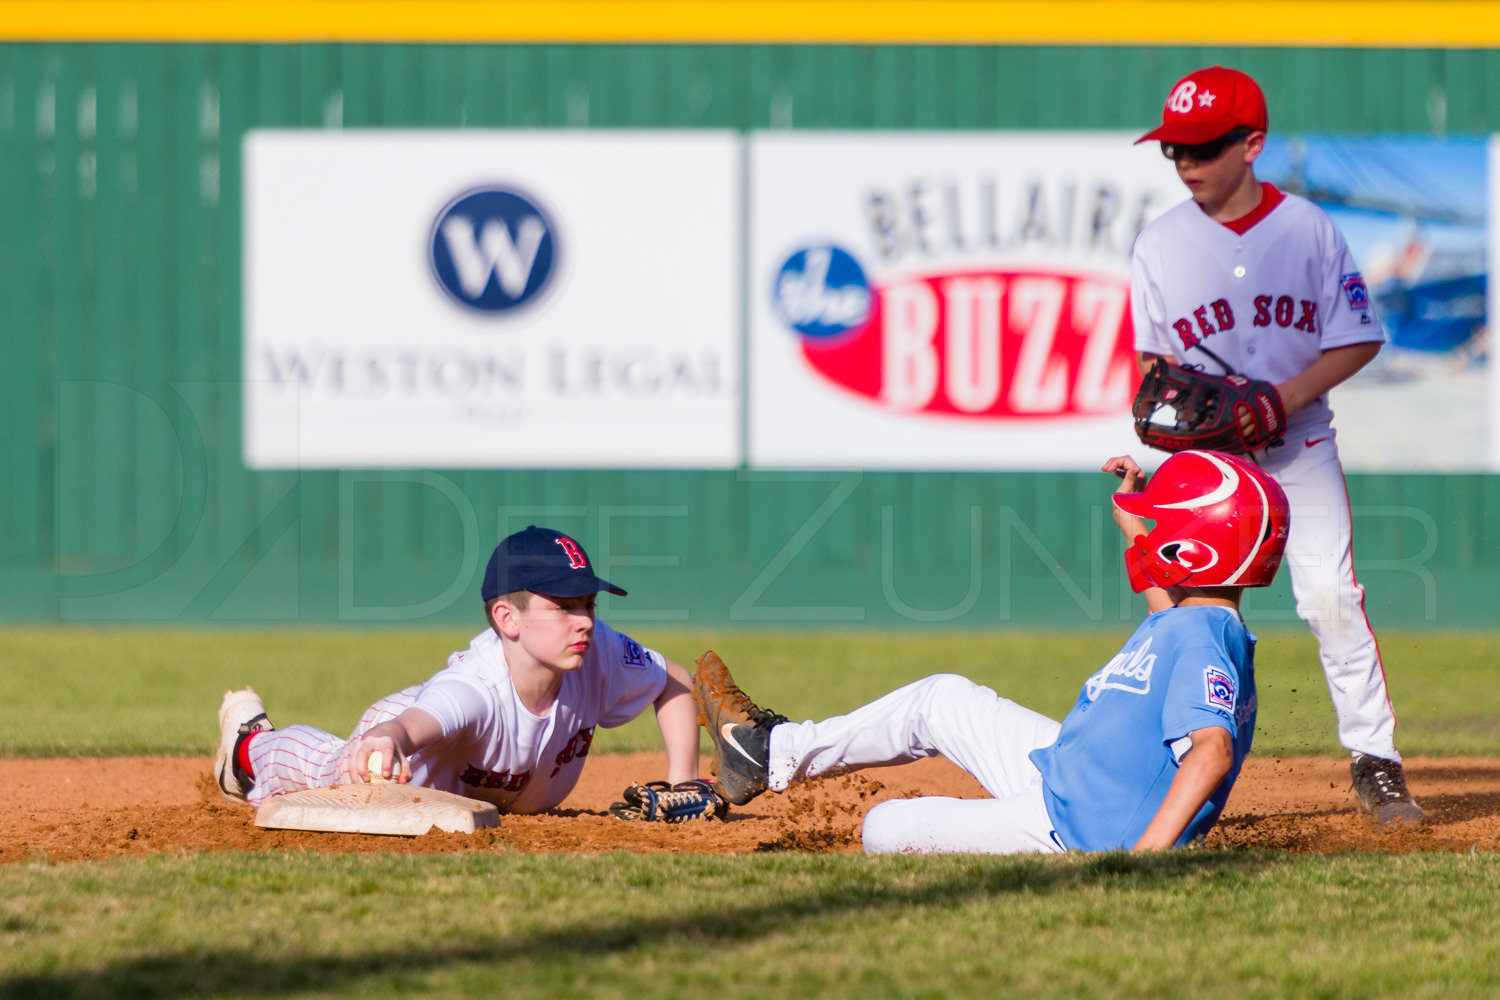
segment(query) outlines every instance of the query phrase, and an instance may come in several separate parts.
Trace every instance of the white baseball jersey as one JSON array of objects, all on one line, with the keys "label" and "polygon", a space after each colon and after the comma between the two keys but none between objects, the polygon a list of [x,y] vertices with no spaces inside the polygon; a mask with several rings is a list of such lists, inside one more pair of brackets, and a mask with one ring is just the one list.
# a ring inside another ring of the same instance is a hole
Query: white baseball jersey
[{"label": "white baseball jersey", "polygon": [[252,741],[249,753],[255,781],[247,800],[255,806],[274,794],[338,783],[348,745],[371,728],[415,706],[432,715],[442,726],[443,738],[410,756],[411,783],[488,801],[508,813],[537,813],[560,805],[576,784],[597,727],[619,727],[643,713],[663,691],[667,676],[663,656],[598,621],[582,667],[565,673],[555,702],[547,716],[535,716],[519,703],[498,636],[489,628],[475,637],[467,649],[451,654],[446,667],[423,684],[414,685],[378,701],[364,715],[348,741],[307,725],[274,730]]},{"label": "white baseball jersey", "polygon": [[[1384,340],[1361,275],[1341,234],[1326,213],[1311,201],[1266,187],[1268,196],[1283,200],[1241,234],[1210,218],[1189,198],[1150,223],[1138,237],[1134,251],[1131,288],[1135,349],[1218,373],[1221,367],[1197,346],[1202,345],[1241,374],[1278,384],[1302,372],[1330,348]],[[1298,443],[1327,431],[1333,417],[1326,396],[1290,415],[1287,440]]]},{"label": "white baseball jersey", "polygon": [[[1136,241],[1132,270],[1132,311],[1135,349],[1218,373],[1221,368],[1200,345],[1242,374],[1278,384],[1304,371],[1328,349],[1384,340],[1361,275],[1341,234],[1326,213],[1313,203],[1263,184],[1269,202],[1231,228],[1210,218],[1189,198],[1146,226]],[[1254,456],[1286,491],[1292,515],[1284,559],[1300,616],[1313,631],[1338,720],[1340,742],[1351,751],[1400,761],[1394,740],[1395,723],[1378,646],[1364,610],[1364,592],[1354,574],[1349,503],[1331,422],[1333,416],[1326,395],[1290,415],[1283,445]]]}]

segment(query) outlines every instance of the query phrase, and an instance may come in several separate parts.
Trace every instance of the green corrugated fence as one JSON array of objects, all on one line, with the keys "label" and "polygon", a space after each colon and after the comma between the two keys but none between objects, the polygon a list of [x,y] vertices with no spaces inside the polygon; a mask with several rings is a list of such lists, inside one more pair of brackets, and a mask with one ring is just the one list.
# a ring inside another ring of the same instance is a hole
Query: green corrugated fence
[{"label": "green corrugated fence", "polygon": [[[491,126],[813,128],[1140,128],[1154,119],[1163,90],[1188,67],[1220,60],[1250,70],[1265,84],[1277,128],[1306,131],[1480,134],[1500,128],[1500,55],[1492,51],[862,46],[0,44],[0,328],[6,368],[0,402],[6,483],[0,494],[0,621],[146,622],[474,621],[483,557],[500,533],[538,520],[577,532],[632,595],[609,608],[612,619],[701,624],[1089,624],[1133,619],[1101,475],[534,471],[248,472],[241,461],[241,139],[251,127]],[[1457,627],[1493,625],[1500,548],[1488,524],[1497,489],[1494,476],[1354,476],[1357,556],[1376,623]],[[1290,618],[1284,585],[1260,604],[1263,619]]]}]

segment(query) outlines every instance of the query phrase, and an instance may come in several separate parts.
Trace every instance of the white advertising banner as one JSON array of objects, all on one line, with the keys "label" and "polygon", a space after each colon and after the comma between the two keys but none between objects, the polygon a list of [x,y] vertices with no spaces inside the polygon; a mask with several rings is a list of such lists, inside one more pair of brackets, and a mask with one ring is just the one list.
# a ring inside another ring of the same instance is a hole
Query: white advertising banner
[{"label": "white advertising banner", "polygon": [[255,130],[245,141],[245,454],[250,467],[733,467],[741,461],[740,282],[741,141],[732,131],[384,130]]},{"label": "white advertising banner", "polygon": [[1134,147],[1135,133],[761,133],[751,136],[750,347],[749,463],[754,466],[907,469],[1090,469],[1112,454],[1143,452],[1128,414],[1136,383],[1128,305],[1130,255],[1135,235],[1145,223],[1187,195],[1155,144]]}]

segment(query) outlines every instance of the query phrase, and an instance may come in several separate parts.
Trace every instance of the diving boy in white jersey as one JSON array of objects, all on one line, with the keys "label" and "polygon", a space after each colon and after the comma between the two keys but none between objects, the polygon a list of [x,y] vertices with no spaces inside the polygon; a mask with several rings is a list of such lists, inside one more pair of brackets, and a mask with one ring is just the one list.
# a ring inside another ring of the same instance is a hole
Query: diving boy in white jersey
[{"label": "diving boy in white jersey", "polygon": [[251,689],[226,692],[220,712],[221,741],[214,772],[226,798],[259,806],[268,796],[309,788],[368,781],[370,754],[380,752],[380,776],[492,802],[501,812],[537,813],[559,805],[576,784],[597,727],[619,727],[653,706],[667,756],[668,780],[674,784],[698,777],[698,732],[690,676],[684,668],[595,619],[597,592],[627,593],[597,576],[580,543],[558,532],[533,526],[503,539],[491,556],[480,591],[489,627],[465,649],[449,655],[447,667],[426,681],[379,700],[365,712],[348,741],[311,726],[272,727],[260,697]]},{"label": "diving boy in white jersey", "polygon": [[737,805],[798,780],[942,755],[978,779],[992,799],[928,797],[882,802],[867,813],[861,838],[870,853],[1056,853],[1066,850],[1162,849],[1183,845],[1207,833],[1219,817],[1253,738],[1256,708],[1252,637],[1238,613],[1243,587],[1269,585],[1280,562],[1286,535],[1286,498],[1274,481],[1245,460],[1215,452],[1185,451],[1170,457],[1150,480],[1128,456],[1110,459],[1103,467],[1124,479],[1114,498],[1116,520],[1129,545],[1125,557],[1132,588],[1147,595],[1148,616],[1113,659],[1087,679],[1074,707],[1060,724],[959,675],[939,674],[914,682],[841,717],[796,723],[754,705],[711,651],[699,659],[694,695],[714,746],[720,794]]},{"label": "diving boy in white jersey", "polygon": [[1131,288],[1134,341],[1142,373],[1158,358],[1219,373],[1225,369],[1276,385],[1289,420],[1283,444],[1252,456],[1285,488],[1293,513],[1286,553],[1298,615],[1313,629],[1337,718],[1340,742],[1352,753],[1352,784],[1361,807],[1379,823],[1421,824],[1422,811],[1407,789],[1380,652],[1364,610],[1364,592],[1354,574],[1349,503],[1327,393],[1374,359],[1384,341],[1362,277],[1340,232],[1318,205],[1257,180],[1253,164],[1264,148],[1268,118],[1264,94],[1252,78],[1242,72],[1217,66],[1192,72],[1174,85],[1164,106],[1161,125],[1138,141],[1158,141],[1192,196],[1145,227],[1134,247]]}]

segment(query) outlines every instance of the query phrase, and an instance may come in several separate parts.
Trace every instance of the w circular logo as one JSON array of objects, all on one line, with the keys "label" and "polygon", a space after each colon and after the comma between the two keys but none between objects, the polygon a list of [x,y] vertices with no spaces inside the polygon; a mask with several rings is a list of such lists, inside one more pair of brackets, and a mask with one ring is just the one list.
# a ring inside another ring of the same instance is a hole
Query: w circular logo
[{"label": "w circular logo", "polygon": [[433,272],[444,291],[458,304],[488,314],[501,314],[522,306],[539,296],[556,270],[557,244],[554,225],[534,200],[512,189],[490,188],[466,192],[448,204],[436,218],[429,238],[429,256]]}]

